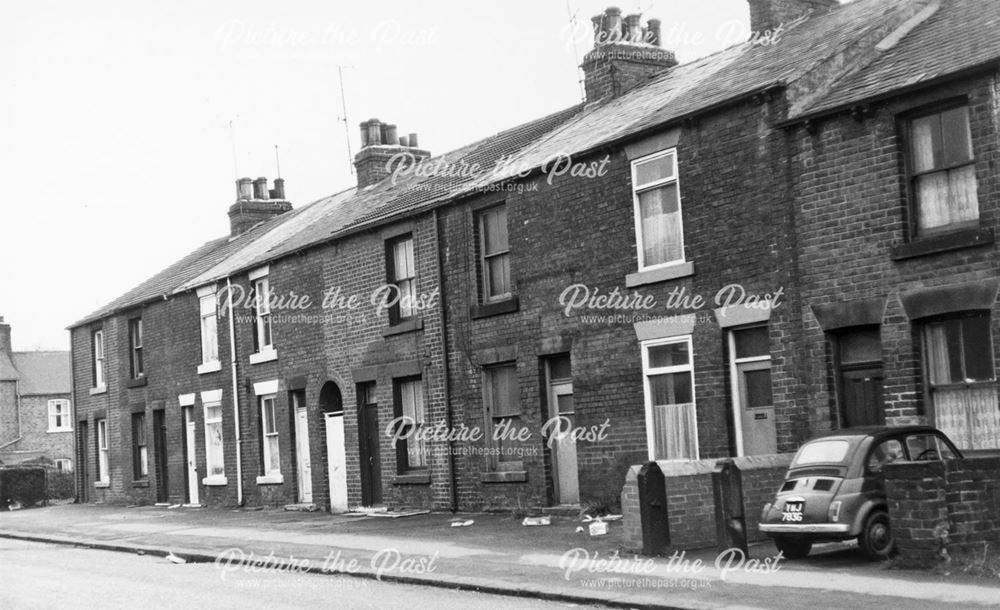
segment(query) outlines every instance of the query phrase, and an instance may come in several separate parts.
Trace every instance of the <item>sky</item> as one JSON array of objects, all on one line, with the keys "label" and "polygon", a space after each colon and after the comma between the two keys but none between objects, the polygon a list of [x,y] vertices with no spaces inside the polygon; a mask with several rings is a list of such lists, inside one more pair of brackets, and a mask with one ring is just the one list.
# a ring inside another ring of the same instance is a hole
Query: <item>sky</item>
[{"label": "sky", "polygon": [[[275,178],[279,159],[288,199],[297,207],[354,185],[349,154],[360,147],[359,122],[374,117],[398,125],[400,134],[418,133],[421,147],[438,154],[580,102],[579,62],[592,45],[590,18],[610,5],[662,20],[662,43],[684,63],[745,40],[750,34],[748,0],[515,0],[504,2],[289,1],[62,1],[0,2],[0,179],[5,198],[0,215],[0,313],[11,326],[15,350],[69,349],[68,326],[206,242],[229,233],[227,209],[236,200],[235,179],[239,176]],[[338,68],[342,71],[347,122],[345,127]]]}]

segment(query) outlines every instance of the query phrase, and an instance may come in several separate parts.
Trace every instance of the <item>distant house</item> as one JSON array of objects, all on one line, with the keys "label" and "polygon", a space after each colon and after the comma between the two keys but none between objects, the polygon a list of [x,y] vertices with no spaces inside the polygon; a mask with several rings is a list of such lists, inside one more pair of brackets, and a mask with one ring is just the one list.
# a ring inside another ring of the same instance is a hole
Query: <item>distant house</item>
[{"label": "distant house", "polygon": [[43,461],[63,470],[72,470],[74,450],[70,377],[70,357],[68,351],[35,351],[13,352],[11,341],[11,328],[0,316],[0,462],[5,465],[34,461]]}]

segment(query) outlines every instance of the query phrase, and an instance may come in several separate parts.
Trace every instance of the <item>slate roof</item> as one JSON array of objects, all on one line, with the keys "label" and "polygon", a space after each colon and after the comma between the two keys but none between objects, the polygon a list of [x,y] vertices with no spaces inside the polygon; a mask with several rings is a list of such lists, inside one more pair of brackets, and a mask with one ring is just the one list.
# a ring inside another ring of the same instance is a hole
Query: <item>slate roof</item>
[{"label": "slate roof", "polygon": [[70,355],[69,351],[35,351],[7,353],[0,351],[0,381],[18,381],[18,390],[21,395],[38,395],[69,394],[71,390]]},{"label": "slate roof", "polygon": [[[450,164],[462,162],[492,169],[497,160],[508,156],[514,169],[507,172],[485,171],[473,176],[407,176],[394,185],[389,179],[361,190],[351,188],[277,217],[232,241],[225,238],[210,242],[144,283],[72,326],[76,326],[161,296],[191,290],[298,251],[401,216],[418,213],[491,184],[511,179],[520,170],[539,167],[556,154],[580,155],[673,124],[690,115],[771,88],[823,91],[823,96],[801,96],[791,105],[790,121],[849,105],[941,76],[1000,59],[1000,37],[994,34],[1000,21],[1000,2],[975,0],[940,0],[940,9],[905,33],[899,25],[932,0],[857,0],[835,10],[790,24],[778,43],[770,46],[744,43],[669,70],[617,98],[569,108],[434,158]],[[874,51],[874,44],[895,32],[903,38],[886,51]],[[856,52],[863,41],[869,47],[865,53]]]}]

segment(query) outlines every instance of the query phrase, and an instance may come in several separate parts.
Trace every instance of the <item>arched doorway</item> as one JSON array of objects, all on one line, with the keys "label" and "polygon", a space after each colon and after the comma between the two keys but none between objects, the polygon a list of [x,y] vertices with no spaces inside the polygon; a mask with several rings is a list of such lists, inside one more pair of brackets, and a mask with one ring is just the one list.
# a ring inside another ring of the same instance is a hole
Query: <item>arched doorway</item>
[{"label": "arched doorway", "polygon": [[336,383],[329,381],[322,386],[319,399],[320,411],[324,420],[327,452],[330,498],[330,510],[335,513],[346,512],[348,507],[345,443],[342,393]]}]

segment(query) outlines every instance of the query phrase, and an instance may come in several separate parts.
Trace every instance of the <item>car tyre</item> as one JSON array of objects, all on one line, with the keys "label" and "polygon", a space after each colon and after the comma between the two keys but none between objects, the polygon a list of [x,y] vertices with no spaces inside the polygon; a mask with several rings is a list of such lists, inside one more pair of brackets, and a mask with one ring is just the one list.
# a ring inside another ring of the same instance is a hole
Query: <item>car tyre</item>
[{"label": "car tyre", "polygon": [[858,539],[859,546],[864,554],[871,559],[881,561],[889,558],[895,550],[895,540],[890,526],[888,514],[882,510],[875,510],[866,519],[864,528]]},{"label": "car tyre", "polygon": [[785,558],[790,559],[802,559],[806,558],[811,550],[812,545],[812,541],[789,538],[775,538],[774,541],[778,550],[782,552]]}]

